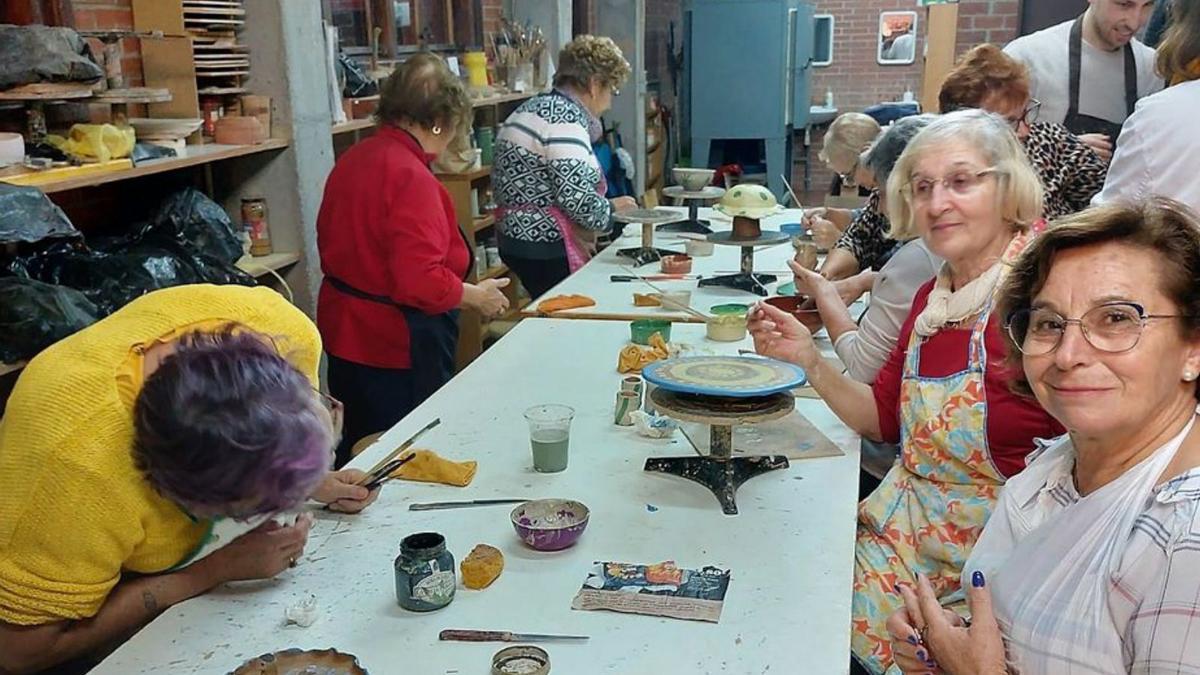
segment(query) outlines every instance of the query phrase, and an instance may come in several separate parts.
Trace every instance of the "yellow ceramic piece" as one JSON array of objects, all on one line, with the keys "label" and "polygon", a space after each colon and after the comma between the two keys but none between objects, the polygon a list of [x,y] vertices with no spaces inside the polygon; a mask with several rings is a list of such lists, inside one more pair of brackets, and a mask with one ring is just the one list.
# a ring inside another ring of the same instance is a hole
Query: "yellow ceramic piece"
[{"label": "yellow ceramic piece", "polygon": [[727,191],[715,208],[725,215],[757,219],[765,218],[781,210],[774,194],[764,186],[752,184],[740,184]]},{"label": "yellow ceramic piece", "polygon": [[501,551],[489,545],[481,544],[474,547],[467,557],[462,560],[460,566],[463,583],[469,589],[479,590],[488,587],[502,572],[504,565],[504,559]]}]

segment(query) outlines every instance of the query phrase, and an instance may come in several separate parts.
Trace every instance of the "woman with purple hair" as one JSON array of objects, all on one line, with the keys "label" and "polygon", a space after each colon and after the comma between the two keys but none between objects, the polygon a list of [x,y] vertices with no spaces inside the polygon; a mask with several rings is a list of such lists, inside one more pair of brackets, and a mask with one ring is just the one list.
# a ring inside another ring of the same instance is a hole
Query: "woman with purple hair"
[{"label": "woman with purple hair", "polygon": [[[230,581],[272,578],[294,565],[304,550],[312,516],[282,517],[312,499],[336,511],[357,512],[373,501],[377,493],[355,484],[364,474],[357,470],[330,471],[339,433],[339,405],[315,389],[321,346],[315,325],[271,289],[199,285],[155,291],[37,355],[20,375],[0,422],[0,673],[24,673],[93,658],[140,628],[168,607]],[[214,527],[242,536],[213,537]]]}]

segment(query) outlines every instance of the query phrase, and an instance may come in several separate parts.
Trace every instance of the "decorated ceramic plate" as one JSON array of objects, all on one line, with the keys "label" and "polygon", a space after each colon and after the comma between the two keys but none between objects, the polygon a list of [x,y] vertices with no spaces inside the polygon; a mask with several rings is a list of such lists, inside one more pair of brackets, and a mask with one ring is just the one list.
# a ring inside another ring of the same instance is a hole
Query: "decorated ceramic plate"
[{"label": "decorated ceramic plate", "polygon": [[723,356],[696,356],[660,361],[649,365],[643,371],[643,377],[649,382],[670,391],[726,397],[757,397],[787,391],[803,385],[807,380],[803,369],[791,364],[766,358]]},{"label": "decorated ceramic plate", "polygon": [[354,656],[331,649],[323,650],[311,650],[290,649],[263,655],[247,661],[229,675],[367,675],[366,669],[362,667]]}]

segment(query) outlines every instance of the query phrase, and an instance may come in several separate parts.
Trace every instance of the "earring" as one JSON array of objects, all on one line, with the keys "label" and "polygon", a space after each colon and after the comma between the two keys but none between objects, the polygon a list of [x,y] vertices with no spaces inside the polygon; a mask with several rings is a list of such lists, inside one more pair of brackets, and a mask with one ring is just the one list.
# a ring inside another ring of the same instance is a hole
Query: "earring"
[{"label": "earring", "polygon": [[1195,372],[1189,370],[1183,373],[1183,377],[1184,381],[1189,382],[1196,380],[1198,376]]},{"label": "earring", "polygon": [[435,125],[431,128],[431,132],[435,135],[439,135],[443,132],[440,126]]}]

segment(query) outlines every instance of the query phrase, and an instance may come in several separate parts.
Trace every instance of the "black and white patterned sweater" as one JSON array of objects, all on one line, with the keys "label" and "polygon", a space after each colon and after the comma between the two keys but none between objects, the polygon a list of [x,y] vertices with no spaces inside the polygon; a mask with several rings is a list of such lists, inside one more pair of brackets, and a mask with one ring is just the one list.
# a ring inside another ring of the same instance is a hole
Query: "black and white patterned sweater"
[{"label": "black and white patterned sweater", "polygon": [[578,102],[560,92],[551,92],[534,97],[520,105],[503,124],[496,138],[492,174],[494,196],[499,212],[497,227],[499,248],[510,255],[533,259],[552,259],[566,256],[562,237],[552,213],[555,208],[576,225],[586,229],[600,231],[610,227],[611,205],[598,191],[602,177],[600,165],[593,152],[589,134],[590,113]]}]

